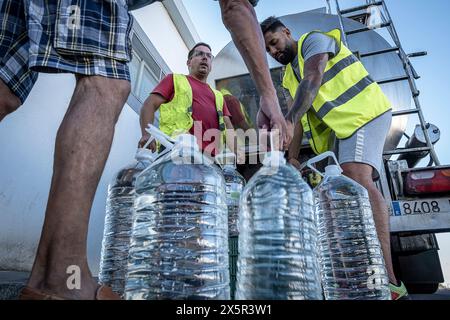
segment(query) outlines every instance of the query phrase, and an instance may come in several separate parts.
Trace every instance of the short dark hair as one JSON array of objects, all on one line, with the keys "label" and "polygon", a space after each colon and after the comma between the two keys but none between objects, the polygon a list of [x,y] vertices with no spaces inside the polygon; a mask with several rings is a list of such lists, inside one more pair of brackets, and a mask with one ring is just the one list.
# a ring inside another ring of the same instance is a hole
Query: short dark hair
[{"label": "short dark hair", "polygon": [[193,55],[196,48],[200,46],[204,46],[208,48],[211,52],[212,50],[209,44],[202,42],[198,42],[200,43],[195,44],[193,48],[189,51],[188,58],[188,59],[192,58]]},{"label": "short dark hair", "polygon": [[271,16],[266,19],[260,24],[261,30],[264,36],[267,32],[274,32],[278,30],[278,29],[282,27],[286,28],[286,26],[282,23],[280,19],[276,18],[275,16]]}]

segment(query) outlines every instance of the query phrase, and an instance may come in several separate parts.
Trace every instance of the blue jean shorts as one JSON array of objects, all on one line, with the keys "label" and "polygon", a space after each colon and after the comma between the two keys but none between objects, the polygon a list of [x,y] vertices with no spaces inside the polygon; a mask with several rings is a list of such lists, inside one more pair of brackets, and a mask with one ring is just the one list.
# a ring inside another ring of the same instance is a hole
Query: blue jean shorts
[{"label": "blue jean shorts", "polygon": [[132,18],[128,11],[126,0],[95,1],[83,0],[0,0],[0,78],[23,103],[27,97],[38,77],[38,72],[57,73],[71,73],[85,75],[98,75],[110,78],[130,80],[129,71],[127,64],[131,58],[131,41],[130,37],[132,22]]}]

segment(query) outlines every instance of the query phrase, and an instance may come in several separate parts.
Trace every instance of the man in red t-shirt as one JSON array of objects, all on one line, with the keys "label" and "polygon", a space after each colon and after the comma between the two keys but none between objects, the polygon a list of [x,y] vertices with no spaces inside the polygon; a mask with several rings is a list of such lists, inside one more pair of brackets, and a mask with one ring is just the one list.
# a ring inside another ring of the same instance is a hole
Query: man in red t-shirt
[{"label": "man in red t-shirt", "polygon": [[[195,124],[190,128],[189,133],[195,134],[202,150],[207,150],[213,157],[217,153],[218,147],[218,142],[215,137],[209,138],[205,132],[210,129],[220,130],[218,112],[216,106],[216,98],[214,92],[206,82],[211,69],[212,57],[210,46],[204,43],[197,43],[189,53],[187,63],[189,70],[189,75],[186,76],[192,91],[192,118]],[[142,147],[148,140],[150,136],[145,130],[149,123],[153,123],[155,112],[159,109],[161,105],[169,103],[174,97],[175,93],[174,76],[171,74],[164,78],[152,92],[145,102],[141,110],[140,119],[142,137],[138,145]],[[231,116],[224,99],[223,106],[223,118],[226,129],[234,129],[230,119]],[[155,150],[156,146],[153,142],[148,148]],[[194,129],[195,125],[200,125],[202,130]],[[215,143],[214,147],[209,145]]]}]

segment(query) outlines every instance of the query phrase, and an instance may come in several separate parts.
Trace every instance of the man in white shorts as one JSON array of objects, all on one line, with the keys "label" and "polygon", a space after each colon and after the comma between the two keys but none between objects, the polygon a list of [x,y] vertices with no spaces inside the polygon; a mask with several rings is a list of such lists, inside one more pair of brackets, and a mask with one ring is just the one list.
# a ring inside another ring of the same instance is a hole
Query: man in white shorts
[{"label": "man in white shorts", "polygon": [[289,29],[277,18],[271,16],[261,24],[267,51],[271,56],[286,67],[282,86],[288,90],[293,100],[286,118],[288,122],[296,125],[293,141],[289,150],[289,156],[294,164],[298,156],[303,135],[307,137],[314,152],[318,154],[334,149],[345,175],[356,181],[367,189],[372,207],[374,220],[381,245],[390,282],[390,287],[393,299],[405,298],[408,294],[402,282],[398,283],[393,270],[390,243],[389,212],[384,199],[374,182],[381,170],[383,149],[392,118],[391,105],[379,86],[371,77],[362,64],[342,42],[341,30],[335,29],[327,32],[315,31],[303,34],[298,41],[294,40]]}]

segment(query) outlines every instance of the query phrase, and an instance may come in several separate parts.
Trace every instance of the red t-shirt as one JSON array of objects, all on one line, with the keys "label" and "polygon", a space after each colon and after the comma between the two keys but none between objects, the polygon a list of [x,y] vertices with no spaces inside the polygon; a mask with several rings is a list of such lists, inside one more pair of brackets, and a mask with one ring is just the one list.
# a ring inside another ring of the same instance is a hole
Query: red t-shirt
[{"label": "red t-shirt", "polygon": [[[192,117],[194,121],[201,121],[201,132],[202,136],[200,137],[196,134],[197,141],[202,141],[201,147],[203,151],[209,144],[214,143],[214,138],[203,139],[205,132],[209,129],[219,129],[219,124],[215,100],[215,96],[208,84],[200,81],[190,76],[186,76],[192,88],[193,96]],[[169,74],[164,78],[152,92],[154,94],[158,94],[165,98],[169,102],[173,99],[174,93],[173,75]],[[224,100],[223,115],[231,118],[230,112],[229,112],[225,101]],[[194,134],[194,126],[190,129],[189,133]],[[215,149],[212,155],[215,156]]]},{"label": "red t-shirt", "polygon": [[224,98],[228,109],[231,115],[231,121],[235,129],[237,125],[241,123],[245,119],[243,113],[242,115],[241,105],[238,99],[235,97],[231,95],[225,95]]}]

